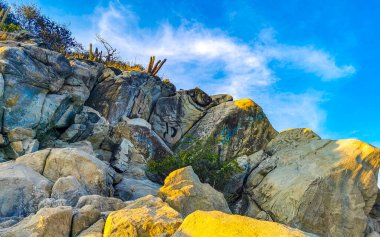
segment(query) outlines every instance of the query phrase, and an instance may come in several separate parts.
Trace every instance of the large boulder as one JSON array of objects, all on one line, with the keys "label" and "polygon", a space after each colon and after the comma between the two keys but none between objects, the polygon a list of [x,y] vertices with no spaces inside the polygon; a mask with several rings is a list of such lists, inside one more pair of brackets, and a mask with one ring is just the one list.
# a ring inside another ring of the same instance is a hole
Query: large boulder
[{"label": "large boulder", "polygon": [[70,237],[71,224],[72,218],[72,207],[58,207],[56,208],[44,208],[39,211],[34,215],[29,216],[14,226],[3,229],[0,229],[0,236],[5,237],[45,237],[49,236],[60,237]]},{"label": "large boulder", "polygon": [[37,211],[39,202],[46,198],[50,197],[50,193],[52,185],[50,181],[32,169],[28,167],[10,162],[0,163],[0,219],[6,217],[24,217]]},{"label": "large boulder", "polygon": [[132,118],[141,118],[148,120],[155,104],[160,97],[169,96],[175,92],[175,88],[174,87],[162,82],[159,78],[143,72],[129,72],[113,77],[107,78],[97,85],[94,88],[86,104],[100,112],[111,124],[116,124],[124,116]]},{"label": "large boulder", "polygon": [[[289,138],[288,145],[283,147],[284,139],[276,139],[269,146],[271,154],[263,153],[264,160],[252,170],[245,185],[245,189],[243,193],[247,193],[254,207],[265,212],[275,221],[325,236],[363,236],[367,225],[368,216],[375,202],[377,194],[377,179],[380,162],[380,150],[358,140],[320,140],[314,136],[292,136],[282,134],[278,136]],[[303,135],[313,134],[308,132]],[[291,137],[295,138],[290,142]]]},{"label": "large boulder", "polygon": [[24,156],[17,159],[17,162],[31,167],[36,170],[41,172],[41,174],[50,180],[55,182],[62,177],[72,176],[76,178],[86,191],[91,194],[99,194],[107,196],[111,195],[113,191],[112,185],[113,181],[113,171],[104,163],[95,157],[79,149],[71,148],[55,148],[53,149],[49,149],[45,151],[39,151],[37,155],[33,153]]},{"label": "large boulder", "polygon": [[104,229],[104,237],[133,236],[145,237],[156,236],[168,237],[172,235],[181,224],[182,220],[181,215],[160,199],[150,195],[145,197],[144,197],[128,203],[124,209],[110,213],[106,221]]},{"label": "large boulder", "polygon": [[103,234],[105,222],[104,219],[100,219],[88,228],[81,232],[78,236],[79,237],[103,237]]},{"label": "large boulder", "polygon": [[200,89],[197,88],[189,91],[178,91],[175,96],[167,97],[163,97],[158,100],[149,121],[152,125],[153,130],[163,139],[169,144],[174,144],[181,139],[184,134],[201,118],[205,115],[206,111],[205,106],[209,105],[212,101],[210,97]]},{"label": "large boulder", "polygon": [[161,186],[158,184],[151,181],[147,179],[136,179],[125,177],[123,177],[120,183],[118,183],[115,187],[115,197],[119,198],[126,201],[129,200],[133,200],[149,195],[157,196],[157,194]]},{"label": "large boulder", "polygon": [[54,185],[52,189],[51,197],[55,199],[63,199],[71,206],[75,206],[81,196],[87,195],[86,191],[79,182],[74,176],[68,176],[66,177],[62,177],[57,180]]},{"label": "large boulder", "polygon": [[218,149],[217,152],[224,158],[231,159],[243,155],[249,155],[263,148],[274,138],[277,133],[268,120],[260,106],[249,99],[233,101],[223,103],[208,110],[208,113],[192,127],[180,141],[176,148],[177,151],[186,149],[197,141],[202,140],[205,144],[209,144],[213,147],[205,147],[205,149]]},{"label": "large boulder", "polygon": [[248,237],[252,236],[263,237],[272,237],[276,236],[287,237],[306,237],[317,236],[306,233],[299,230],[290,228],[284,225],[272,222],[263,221],[257,220],[243,216],[235,215],[230,215],[217,211],[212,211],[208,212],[202,211],[196,211],[185,218],[185,220],[172,237],[200,237],[204,236],[223,237],[231,236]]},{"label": "large boulder", "polygon": [[179,212],[185,217],[196,210],[202,210],[207,211],[218,210],[227,213],[231,213],[227,203],[222,193],[219,192],[214,189],[208,184],[201,183],[198,177],[194,172],[191,166],[182,168],[172,172],[165,180],[164,185],[160,189],[158,195],[173,208]]},{"label": "large boulder", "polygon": [[71,231],[71,236],[75,237],[79,235],[82,231],[88,228],[96,222],[97,222],[101,214],[94,206],[90,205],[86,205],[81,208],[76,212],[74,213],[72,222]]},{"label": "large boulder", "polygon": [[147,161],[151,159],[159,159],[174,154],[171,150],[161,138],[151,129],[151,125],[145,120],[139,118],[131,119],[125,118],[120,122],[112,129],[111,136],[112,142],[115,144],[120,144],[125,139],[129,140],[133,146],[136,151],[144,157]]}]

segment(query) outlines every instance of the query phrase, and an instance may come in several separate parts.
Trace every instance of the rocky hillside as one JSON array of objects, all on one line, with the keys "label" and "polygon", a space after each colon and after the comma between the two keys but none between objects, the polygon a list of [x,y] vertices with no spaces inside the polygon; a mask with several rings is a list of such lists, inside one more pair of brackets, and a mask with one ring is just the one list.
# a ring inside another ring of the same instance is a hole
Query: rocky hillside
[{"label": "rocky hillside", "polygon": [[[1,105],[0,164],[0,237],[127,236],[174,236],[178,237],[227,236],[380,236],[380,197],[377,185],[377,179],[380,163],[380,150],[359,140],[324,140],[308,128],[292,129],[277,133],[259,105],[249,99],[234,101],[230,95],[208,95],[198,88],[177,91],[175,86],[145,72],[126,72],[87,60],[69,60],[63,55],[45,48],[43,42],[26,33],[14,34],[0,32],[0,101]],[[147,162],[153,161],[159,162],[166,157],[191,148],[198,141],[212,145],[199,148],[215,150],[221,161],[236,161],[240,169],[218,192],[210,184],[202,182],[191,166],[183,167],[170,173],[163,182],[147,171]]]}]

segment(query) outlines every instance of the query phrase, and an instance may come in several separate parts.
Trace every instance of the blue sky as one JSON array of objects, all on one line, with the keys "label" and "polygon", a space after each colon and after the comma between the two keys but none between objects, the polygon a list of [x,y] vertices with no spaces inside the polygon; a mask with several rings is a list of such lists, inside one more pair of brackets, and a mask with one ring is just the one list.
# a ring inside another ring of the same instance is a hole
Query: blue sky
[{"label": "blue sky", "polygon": [[[358,138],[380,147],[380,82],[379,78],[380,72],[380,30],[378,26],[380,19],[380,5],[377,0],[359,1],[355,0],[315,1],[290,0],[286,1],[230,0],[207,1],[201,0],[190,1],[184,0],[168,1],[128,0],[110,1],[78,0],[32,0],[27,2],[36,3],[46,15],[63,23],[69,24],[77,39],[86,45],[90,42],[95,43],[95,35],[99,33],[119,49],[123,58],[135,62],[146,64],[150,55],[169,59],[159,75],[169,78],[179,88],[187,89],[198,86],[210,93],[230,93],[236,98],[249,97],[261,105],[277,131],[293,127],[310,127],[324,138]],[[13,0],[9,3],[21,2]]]}]

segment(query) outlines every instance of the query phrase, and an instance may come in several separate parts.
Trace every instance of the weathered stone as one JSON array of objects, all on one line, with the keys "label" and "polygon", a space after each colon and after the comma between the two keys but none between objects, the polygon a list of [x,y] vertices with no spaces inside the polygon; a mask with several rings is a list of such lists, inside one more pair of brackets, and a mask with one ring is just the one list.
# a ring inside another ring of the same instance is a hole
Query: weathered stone
[{"label": "weathered stone", "polygon": [[103,237],[103,233],[105,222],[103,219],[101,219],[99,220],[91,226],[85,230],[80,233],[79,237]]},{"label": "weathered stone", "polygon": [[38,151],[33,153],[27,154],[23,156],[17,158],[15,162],[18,164],[21,164],[27,166],[31,168],[37,172],[41,174],[42,174],[45,167],[46,158],[47,158],[50,153],[51,149],[46,149],[44,150]]},{"label": "weathered stone", "polygon": [[64,141],[60,140],[55,140],[53,144],[55,148],[72,148],[80,150],[89,154],[93,156],[96,156],[96,154],[93,149],[92,143],[89,141],[85,140],[72,143],[68,143]]},{"label": "weathered stone", "polygon": [[86,191],[74,176],[68,176],[66,177],[62,177],[57,180],[53,186],[52,190],[51,197],[55,199],[63,199],[67,200],[67,204],[71,206],[75,206],[77,203],[80,197],[88,194]]},{"label": "weathered stone", "polygon": [[204,212],[206,211],[196,211],[185,218],[185,220],[172,237],[192,237],[211,236],[215,237],[234,236],[249,236],[272,237],[276,236],[289,237],[311,237],[316,235],[306,233],[299,230],[290,228],[284,225],[272,222],[262,221],[238,215],[230,215],[216,211]]},{"label": "weathered stone", "polygon": [[198,177],[194,172],[191,166],[182,168],[172,172],[165,180],[164,185],[160,189],[158,195],[173,208],[179,212],[185,217],[196,210],[202,210],[206,211],[217,210],[222,211],[227,213],[231,213],[227,203],[222,193],[219,192],[214,189],[208,184],[201,183]]},{"label": "weathered stone", "polygon": [[133,236],[145,237],[154,236],[171,236],[182,223],[181,215],[160,199],[150,195],[145,197],[144,197],[128,203],[124,209],[111,213],[107,218],[104,230],[104,237]]},{"label": "weathered stone", "polygon": [[129,200],[133,200],[149,195],[157,196],[158,190],[159,190],[161,186],[147,179],[142,179],[142,180],[124,177],[115,187],[115,197],[119,198],[125,201]]},{"label": "weathered stone", "polygon": [[[312,139],[301,139],[301,142],[288,142],[287,146],[278,150],[274,149],[272,155],[261,162],[259,166],[253,170],[248,179],[244,193],[248,193],[250,197],[258,206],[262,210],[269,214],[274,221],[291,225],[324,236],[362,236],[366,230],[368,216],[375,202],[377,194],[377,177],[380,164],[380,150],[376,148],[357,140],[340,140],[336,141],[326,140],[316,140],[314,135]],[[295,136],[294,141],[300,138]]]},{"label": "weathered stone", "polygon": [[215,149],[224,158],[230,159],[244,155],[249,155],[264,148],[277,133],[273,128],[260,107],[250,99],[226,102],[210,109],[207,114],[192,127],[180,141],[176,148],[176,152],[188,148],[197,141],[202,140],[203,143],[209,143],[211,147],[207,147],[204,149]]},{"label": "weathered stone", "polygon": [[225,94],[217,94],[219,95],[215,95],[211,96],[212,101],[206,108],[208,109],[212,107],[214,107],[225,102],[233,101],[233,97],[231,95]]},{"label": "weathered stone", "polygon": [[132,118],[144,118],[146,121],[149,117],[157,100],[161,97],[169,96],[175,92],[175,88],[171,88],[157,77],[151,76],[146,73],[140,72],[131,72],[128,74],[123,74],[103,81],[97,85],[91,93],[90,99],[85,104],[100,112],[111,124],[115,124],[119,121],[121,117],[126,116]]},{"label": "weathered stone", "polygon": [[203,117],[206,112],[205,106],[211,102],[211,98],[203,92],[201,93],[190,93],[190,91],[178,91],[175,96],[159,98],[149,121],[152,125],[154,131],[165,141],[170,144],[174,144],[181,139],[184,134],[201,118]]},{"label": "weathered stone", "polygon": [[112,170],[104,163],[93,156],[79,149],[67,148],[58,148],[52,149],[46,160],[45,167],[43,173],[43,175],[53,181],[57,181],[60,177],[73,176],[82,184],[86,191],[92,194],[99,194],[107,196],[111,195],[113,193],[112,182]]},{"label": "weathered stone", "polygon": [[28,217],[14,226],[4,229],[0,229],[0,236],[5,237],[29,237],[33,236],[38,237],[52,236],[57,237],[69,237],[72,217],[72,207],[58,207],[56,208],[44,208],[39,211],[34,215]]},{"label": "weathered stone", "polygon": [[55,208],[61,206],[68,206],[67,203],[68,202],[64,199],[44,198],[38,205],[38,210],[42,209],[43,208]]},{"label": "weathered stone", "polygon": [[[98,79],[102,73],[104,68],[103,64],[95,62],[88,60],[84,61],[76,60],[71,60],[70,63],[73,69],[74,77],[78,79],[79,79],[79,83],[83,82],[86,87],[91,91],[95,85],[97,83]],[[71,84],[76,86],[79,84]]]},{"label": "weathered stone", "polygon": [[121,200],[116,198],[99,196],[100,195],[86,195],[88,196],[84,196],[80,197],[76,206],[77,208],[81,208],[87,205],[90,205],[94,207],[101,212],[113,211],[121,209],[125,207],[125,203]]},{"label": "weathered stone", "polygon": [[16,128],[11,130],[10,130],[8,134],[8,138],[10,142],[19,141],[21,141],[27,139],[32,139],[34,138],[36,134],[34,130],[30,128]]},{"label": "weathered stone", "polygon": [[89,107],[84,106],[81,112],[75,116],[75,121],[74,119],[75,124],[73,124],[61,135],[61,139],[70,143],[76,142],[78,141],[87,140],[91,142],[94,148],[98,148],[101,144],[108,133],[109,129],[109,125],[108,121],[104,118],[95,110]]},{"label": "weathered stone", "polygon": [[294,129],[289,129],[281,132],[273,139],[269,142],[265,148],[265,152],[272,154],[279,150],[280,150],[289,146],[292,146],[292,144],[305,141],[316,140],[320,140],[321,138],[315,133],[310,129],[306,128],[298,128]]},{"label": "weathered stone", "polygon": [[71,230],[71,236],[75,237],[79,235],[82,231],[88,228],[98,220],[100,216],[100,212],[97,209],[90,205],[86,205],[79,209],[73,216],[73,218]]},{"label": "weathered stone", "polygon": [[111,135],[113,143],[117,144],[121,143],[122,139],[126,139],[130,141],[133,145],[135,149],[139,154],[143,155],[147,161],[151,159],[159,159],[167,156],[173,154],[171,150],[159,136],[155,132],[145,125],[146,121],[139,119],[127,119],[126,117],[126,121],[119,122],[113,129]]},{"label": "weathered stone", "polygon": [[52,184],[51,182],[32,169],[23,165],[10,162],[3,163],[0,163],[0,217],[23,217],[28,215],[37,211],[39,202],[44,199],[49,197]]}]

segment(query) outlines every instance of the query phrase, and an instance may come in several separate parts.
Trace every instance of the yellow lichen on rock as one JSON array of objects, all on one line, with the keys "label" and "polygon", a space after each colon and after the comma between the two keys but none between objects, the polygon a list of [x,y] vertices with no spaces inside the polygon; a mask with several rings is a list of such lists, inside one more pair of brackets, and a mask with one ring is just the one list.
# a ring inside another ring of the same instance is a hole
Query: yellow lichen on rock
[{"label": "yellow lichen on rock", "polygon": [[182,219],[180,214],[170,207],[159,198],[154,197],[151,195],[147,196],[136,200],[127,204],[126,208],[110,213],[106,221],[104,229],[104,237],[114,237],[137,236],[141,237],[166,236],[171,236],[182,223]]},{"label": "yellow lichen on rock", "polygon": [[284,225],[272,222],[258,220],[243,216],[237,215],[231,215],[216,211],[204,212],[206,211],[196,211],[186,217],[184,221],[177,231],[172,237],[248,237],[273,237],[280,236],[285,237],[289,236],[296,237],[304,237],[309,235],[299,230],[290,228]]},{"label": "yellow lichen on rock", "polygon": [[242,99],[240,100],[234,101],[234,104],[240,108],[246,111],[250,110],[248,109],[255,106],[255,101],[254,103],[251,99],[247,98],[246,99]]}]

